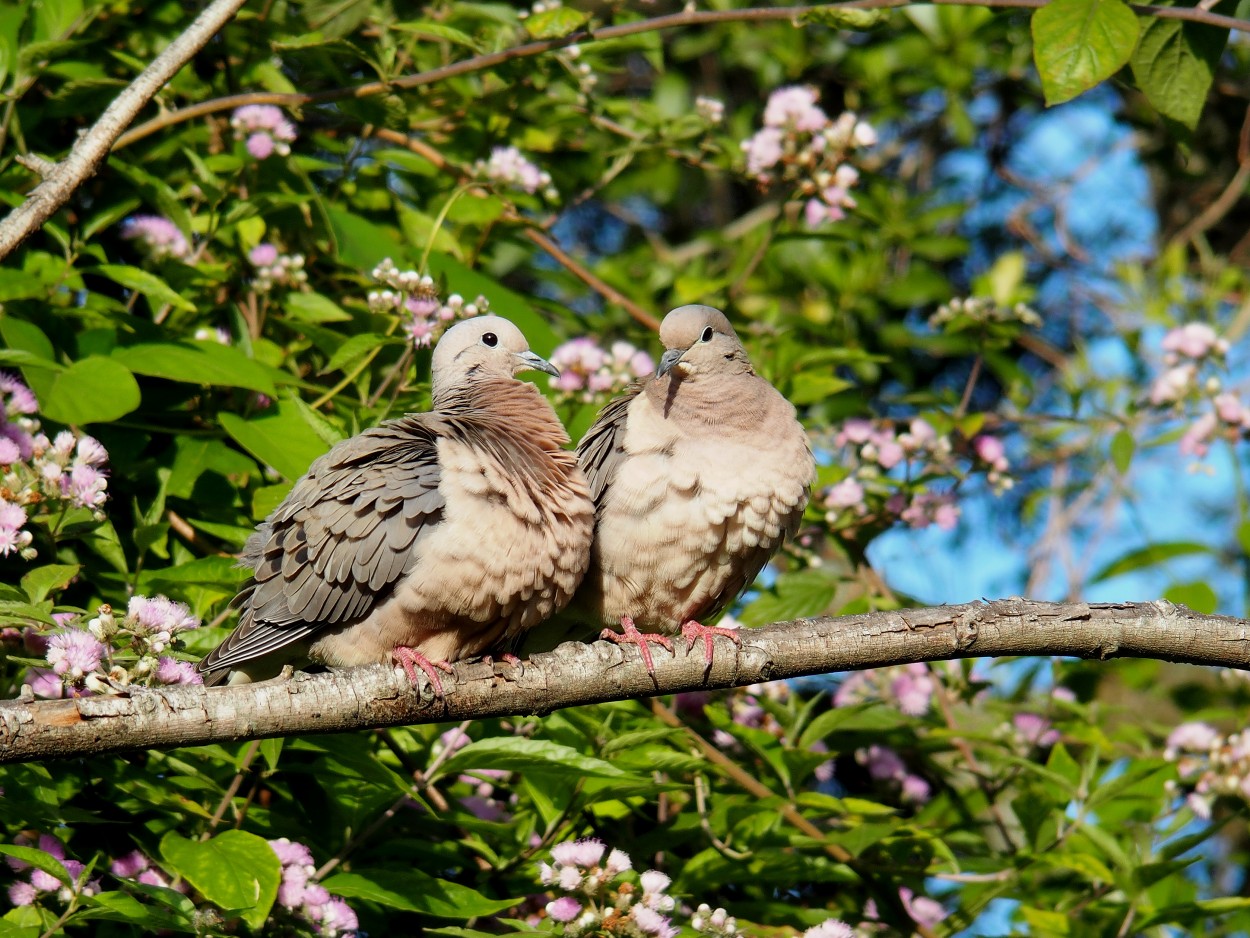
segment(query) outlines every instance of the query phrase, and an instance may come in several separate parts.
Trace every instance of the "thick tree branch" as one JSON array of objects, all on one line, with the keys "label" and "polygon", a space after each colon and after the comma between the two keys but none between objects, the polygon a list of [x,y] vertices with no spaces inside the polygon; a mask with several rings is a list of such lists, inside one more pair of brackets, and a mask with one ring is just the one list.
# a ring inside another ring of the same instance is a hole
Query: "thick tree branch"
[{"label": "thick tree branch", "polygon": [[1060,604],[1010,600],[851,616],[802,619],[744,632],[741,649],[722,639],[710,672],[705,674],[702,646],[687,654],[681,641],[677,655],[656,652],[656,679],[649,678],[636,649],[621,649],[607,642],[565,644],[551,653],[536,655],[519,670],[508,664],[476,662],[458,665],[456,681],[444,681],[447,697],[433,702],[425,685],[418,695],[399,669],[380,665],[233,687],[136,688],[127,696],[50,701],[19,700],[0,702],[0,764],[279,736],[545,712],[576,705],[712,688],[722,688],[815,674],[966,657],[1060,655],[1087,658],[1137,657],[1243,669],[1250,669],[1250,620],[1203,615],[1166,602],[1131,604]]},{"label": "thick tree branch", "polygon": [[[864,10],[899,8],[911,5],[957,5],[1012,9],[1036,9],[1047,5],[1051,0],[928,0],[928,4],[917,4],[912,0],[845,0],[823,5],[719,10],[693,10],[590,30],[579,30],[558,38],[539,40],[476,56],[389,81],[378,81],[308,93],[259,92],[239,94],[206,101],[157,116],[123,135],[117,142],[118,150],[173,124],[249,104],[269,104],[292,107],[393,93],[398,90],[408,90],[497,66],[512,60],[535,56],[570,46],[683,27],[731,22],[798,21],[820,10]],[[1250,33],[1250,22],[1199,8],[1128,4],[1138,15],[1189,21]]]},{"label": "thick tree branch", "polygon": [[38,157],[28,157],[22,164],[38,173],[43,180],[0,224],[0,259],[4,258],[69,200],[75,190],[94,173],[117,139],[158,91],[234,16],[246,0],[214,0],[106,109],[90,130],[81,135],[64,160],[53,163]]}]

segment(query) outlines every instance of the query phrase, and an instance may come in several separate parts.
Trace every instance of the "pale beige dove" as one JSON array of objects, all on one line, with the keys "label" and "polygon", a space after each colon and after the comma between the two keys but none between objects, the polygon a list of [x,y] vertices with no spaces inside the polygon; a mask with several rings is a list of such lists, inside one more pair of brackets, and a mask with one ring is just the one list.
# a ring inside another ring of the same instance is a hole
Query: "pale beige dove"
[{"label": "pale beige dove", "polygon": [[649,640],[671,648],[665,636],[681,632],[692,645],[702,638],[707,662],[711,664],[714,634],[740,641],[730,630],[707,628],[703,623],[720,613],[748,587],[787,537],[798,528],[816,472],[809,442],[791,404],[767,381],[756,374],[732,326],[718,309],[692,304],[669,312],[659,332],[666,349],[655,375],[606,406],[576,450],[596,504],[596,530],[590,569],[567,615],[602,625],[621,625],[624,635],[605,629],[602,637],[639,645],[651,671]]},{"label": "pale beige dove", "polygon": [[466,320],[450,329],[438,344],[432,359],[433,411],[389,421],[342,442],[312,464],[287,497],[248,540],[239,564],[252,569],[252,578],[234,601],[241,611],[237,630],[198,664],[208,683],[239,683],[276,676],[285,664],[319,663],[337,667],[398,660],[416,684],[414,665],[427,673],[437,694],[443,693],[436,669],[450,670],[447,662],[508,648],[521,634],[566,605],[587,569],[595,511],[563,426],[537,387],[513,377],[528,368],[559,374],[553,366],[529,350],[522,332],[506,319],[492,316]]}]

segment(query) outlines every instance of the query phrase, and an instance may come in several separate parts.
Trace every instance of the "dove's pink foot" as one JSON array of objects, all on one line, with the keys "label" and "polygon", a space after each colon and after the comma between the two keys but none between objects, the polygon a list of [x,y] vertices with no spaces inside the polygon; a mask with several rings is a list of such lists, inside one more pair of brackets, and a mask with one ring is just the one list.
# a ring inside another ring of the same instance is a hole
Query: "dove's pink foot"
[{"label": "dove's pink foot", "polygon": [[692,619],[683,624],[681,634],[689,643],[688,650],[692,650],[696,642],[702,639],[705,649],[705,662],[708,669],[712,666],[714,646],[713,641],[715,636],[722,636],[733,642],[736,646],[741,647],[742,643],[738,630],[718,627],[708,627]]},{"label": "dove's pink foot", "polygon": [[414,686],[420,686],[415,668],[420,668],[427,676],[432,686],[435,696],[440,698],[445,696],[442,685],[437,672],[441,670],[454,676],[455,672],[453,667],[446,661],[433,662],[410,647],[397,645],[393,650],[393,657],[402,667]]},{"label": "dove's pink foot", "polygon": [[621,616],[621,623],[623,634],[617,633],[610,629],[604,629],[599,638],[622,645],[627,644],[636,644],[640,649],[649,675],[654,678],[655,672],[654,665],[648,643],[654,643],[663,647],[671,653],[673,649],[671,639],[661,635],[650,633],[640,633],[631,618],[627,616]]}]

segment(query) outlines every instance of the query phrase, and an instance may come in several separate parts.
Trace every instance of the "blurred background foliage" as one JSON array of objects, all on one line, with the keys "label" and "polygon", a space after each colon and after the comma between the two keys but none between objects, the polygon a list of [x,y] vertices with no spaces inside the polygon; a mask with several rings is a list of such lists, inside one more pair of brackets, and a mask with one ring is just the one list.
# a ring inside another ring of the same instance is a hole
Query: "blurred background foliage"
[{"label": "blurred background foliage", "polygon": [[[1245,404],[1249,47],[1214,27],[1141,19],[1113,79],[1058,107],[1043,20],[971,6],[912,6],[882,13],[738,14],[657,29],[668,4],[250,2],[162,92],[70,203],[0,266],[1,430],[0,593],[7,692],[58,696],[177,681],[232,627],[233,555],[313,459],[340,438],[428,403],[429,343],[445,322],[484,308],[511,318],[570,375],[548,391],[575,439],[656,346],[654,320],[694,301],[726,309],[762,372],[796,404],[822,464],[806,527],[735,614],[744,623],[1018,593],[1055,600],[1168,598],[1207,611],[1246,612]],[[623,702],[530,719],[190,749],[3,769],[0,809],[13,875],[0,935],[194,933],[474,935],[536,929],[572,935],[825,931],[1070,935],[1235,934],[1250,928],[1246,812],[1250,756],[1239,735],[1248,694],[1240,678],[1148,662],[1090,664],[1062,659],[910,668],[659,702]],[[36,180],[19,155],[59,156],[196,12],[178,1],[19,0],[0,9],[0,199],[17,206]],[[592,855],[551,848],[584,837],[629,853],[635,873]],[[440,73],[447,66],[545,39],[552,48]],[[1065,0],[1058,26],[1124,6]],[[563,41],[578,28],[632,25],[619,37]]]}]

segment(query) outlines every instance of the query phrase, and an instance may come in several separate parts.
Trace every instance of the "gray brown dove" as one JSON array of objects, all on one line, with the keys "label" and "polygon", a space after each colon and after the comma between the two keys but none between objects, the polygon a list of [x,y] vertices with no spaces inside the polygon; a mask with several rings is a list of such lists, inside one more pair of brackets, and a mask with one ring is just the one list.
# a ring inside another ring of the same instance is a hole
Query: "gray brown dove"
[{"label": "gray brown dove", "polygon": [[666,350],[654,375],[605,407],[576,449],[596,506],[596,528],[590,568],[570,610],[570,616],[623,627],[623,635],[606,628],[601,637],[639,645],[649,670],[654,671],[647,641],[672,649],[668,636],[680,632],[692,646],[702,638],[710,667],[714,635],[723,635],[740,644],[733,631],[703,626],[739,596],[800,522],[816,470],[808,439],[790,403],[770,384],[754,372],[744,348],[724,314],[709,306],[689,305],[672,310],[662,322],[660,336]]},{"label": "gray brown dove", "polygon": [[415,685],[420,666],[440,697],[443,691],[435,668],[450,671],[449,662],[501,647],[566,605],[583,577],[589,559],[594,508],[562,424],[537,388],[513,377],[526,369],[559,372],[529,349],[521,330],[505,319],[489,315],[455,324],[438,343],[432,358],[433,410],[389,421],[342,442],[318,459],[246,543],[240,562],[253,576],[234,601],[241,611],[237,629],[198,664],[207,684],[248,682],[277,675],[286,663],[343,666],[398,660]]}]

